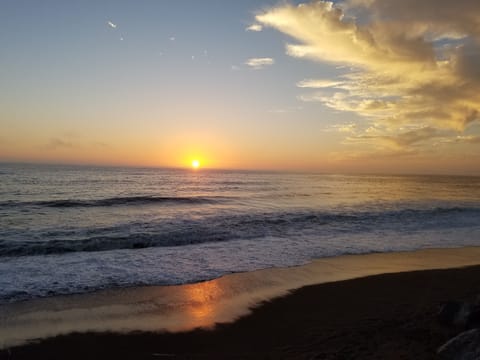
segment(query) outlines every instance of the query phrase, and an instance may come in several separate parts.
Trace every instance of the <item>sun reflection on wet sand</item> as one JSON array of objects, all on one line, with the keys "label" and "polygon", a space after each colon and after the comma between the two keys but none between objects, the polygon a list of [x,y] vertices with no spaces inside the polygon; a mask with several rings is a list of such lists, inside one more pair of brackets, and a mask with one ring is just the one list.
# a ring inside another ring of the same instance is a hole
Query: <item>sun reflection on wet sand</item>
[{"label": "sun reflection on wet sand", "polygon": [[215,319],[219,309],[219,301],[224,295],[224,288],[220,287],[218,281],[209,281],[195,284],[187,285],[182,288],[184,295],[187,300],[186,312],[188,313],[190,322],[191,323],[186,326],[190,328],[203,327],[207,327],[211,326],[215,323]]},{"label": "sun reflection on wet sand", "polygon": [[341,257],[320,259],[303,266],[292,268],[268,269],[245,273],[232,274],[213,280],[194,284],[173,286],[155,286],[102,291],[90,294],[62,296],[0,306],[0,348],[23,343],[32,339],[44,338],[73,332],[102,331],[126,332],[133,331],[186,331],[198,328],[210,328],[219,323],[230,322],[249,313],[250,309],[261,302],[286,293],[290,290],[307,285],[336,281],[377,274],[426,269],[436,269],[480,264],[480,247],[453,249],[430,249],[413,252],[343,256]]}]

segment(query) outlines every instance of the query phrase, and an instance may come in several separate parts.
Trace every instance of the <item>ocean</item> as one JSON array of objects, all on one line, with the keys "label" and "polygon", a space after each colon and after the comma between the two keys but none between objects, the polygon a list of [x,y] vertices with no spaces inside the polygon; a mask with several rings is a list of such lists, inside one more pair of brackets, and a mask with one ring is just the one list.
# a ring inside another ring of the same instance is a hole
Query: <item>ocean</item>
[{"label": "ocean", "polygon": [[98,167],[47,165],[0,164],[0,304],[42,297],[140,285],[162,285],[192,283],[214,278],[230,273],[274,267],[288,267],[307,263],[313,259],[351,254],[406,251],[425,248],[480,246],[480,177],[381,175],[336,175],[269,172]]}]

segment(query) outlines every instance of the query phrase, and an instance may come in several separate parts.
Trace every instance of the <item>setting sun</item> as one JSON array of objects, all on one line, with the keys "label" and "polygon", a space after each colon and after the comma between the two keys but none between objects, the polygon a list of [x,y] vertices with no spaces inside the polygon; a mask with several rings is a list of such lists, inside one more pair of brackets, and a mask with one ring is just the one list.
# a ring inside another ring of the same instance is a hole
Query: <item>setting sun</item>
[{"label": "setting sun", "polygon": [[194,169],[198,169],[200,165],[200,164],[199,160],[193,160],[192,162],[192,166]]}]

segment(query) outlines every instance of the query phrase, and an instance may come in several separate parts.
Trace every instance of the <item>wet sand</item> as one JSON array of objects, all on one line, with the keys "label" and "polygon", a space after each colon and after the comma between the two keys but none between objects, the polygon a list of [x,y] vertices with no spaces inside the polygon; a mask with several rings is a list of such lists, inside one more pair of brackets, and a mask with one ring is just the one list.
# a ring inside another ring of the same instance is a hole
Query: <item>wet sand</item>
[{"label": "wet sand", "polygon": [[[322,259],[298,268],[265,270],[243,274],[234,274],[207,282],[183,286],[149,287],[39,300],[1,307],[0,337],[4,348],[0,353],[1,359],[46,358],[149,358],[233,358],[406,359],[434,359],[436,349],[456,332],[442,326],[435,320],[439,307],[444,301],[471,299],[480,293],[480,266],[466,266],[480,263],[480,248],[461,249],[425,250],[410,253],[378,254]],[[13,347],[15,340],[19,345],[29,339],[50,337],[32,344]],[[415,271],[434,267],[441,270]]]}]

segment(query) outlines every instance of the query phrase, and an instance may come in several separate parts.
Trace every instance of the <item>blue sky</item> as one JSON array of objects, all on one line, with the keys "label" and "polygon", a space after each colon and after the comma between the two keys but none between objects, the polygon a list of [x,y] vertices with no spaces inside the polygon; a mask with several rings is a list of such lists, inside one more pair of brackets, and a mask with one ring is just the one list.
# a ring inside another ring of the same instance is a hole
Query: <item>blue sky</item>
[{"label": "blue sky", "polygon": [[[353,106],[360,104],[358,93],[348,98],[345,93],[323,85],[319,93],[318,83],[298,86],[302,80],[337,80],[371,66],[371,58],[351,56],[327,56],[322,51],[322,37],[329,39],[332,29],[320,24],[325,15],[339,8],[347,15],[357,12],[363,16],[357,23],[375,34],[369,16],[382,7],[351,9],[347,1],[336,4],[306,2],[305,6],[297,7],[298,2],[256,1],[177,1],[155,0],[128,1],[23,1],[3,0],[0,5],[0,119],[3,130],[0,135],[0,160],[89,163],[167,166],[182,166],[196,156],[212,167],[277,168],[359,171],[359,156],[368,169],[382,169],[387,160],[373,164],[373,157],[395,157],[401,169],[407,170],[405,156],[429,155],[414,166],[420,167],[440,157],[431,154],[434,143],[416,144],[434,139],[467,139],[469,144],[476,143],[477,130],[476,121],[466,127],[449,128],[435,119],[404,125],[395,129],[379,123],[376,115]],[[288,44],[307,44],[322,54],[313,56],[288,53]],[[247,64],[250,59],[268,59],[271,64],[256,68]],[[441,151],[460,154],[467,150],[462,146]],[[306,29],[312,18],[323,32]],[[289,27],[278,21],[280,15],[297,25]],[[325,49],[335,54],[335,45],[325,42]],[[246,30],[251,24],[261,25],[261,31]],[[342,26],[353,21],[346,16],[339,21]],[[399,99],[397,92],[391,92],[389,99]],[[369,104],[380,103],[367,94]],[[460,40],[446,38],[445,44]],[[478,155],[477,146],[468,150]],[[338,48],[350,49],[339,43]]]}]

